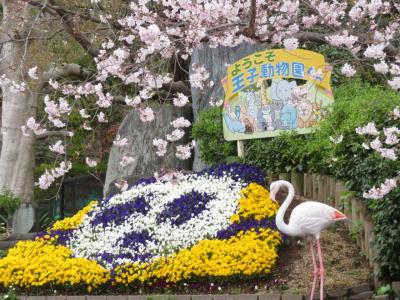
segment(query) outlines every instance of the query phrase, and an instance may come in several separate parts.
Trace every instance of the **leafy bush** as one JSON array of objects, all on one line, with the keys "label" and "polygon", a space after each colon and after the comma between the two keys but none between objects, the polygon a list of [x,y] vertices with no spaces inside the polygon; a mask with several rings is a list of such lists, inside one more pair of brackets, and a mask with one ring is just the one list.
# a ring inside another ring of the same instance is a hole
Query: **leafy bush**
[{"label": "leafy bush", "polygon": [[4,189],[4,190],[0,192],[0,217],[1,217],[5,220],[7,220],[18,208],[21,202],[20,198],[16,197],[10,190],[6,189]]},{"label": "leafy bush", "polygon": [[200,158],[209,164],[227,163],[232,156],[236,156],[236,143],[226,141],[223,136],[222,115],[222,108],[218,107],[211,107],[200,112],[199,118],[196,123],[193,124],[192,133],[193,138],[198,142],[200,150]]},{"label": "leafy bush", "polygon": [[284,133],[277,137],[272,139],[266,139],[249,141],[246,149],[245,162],[257,166],[268,172],[287,172],[296,171],[300,172],[304,171],[305,166],[304,166],[306,154],[304,154],[306,137],[293,132],[287,132],[289,133]]}]

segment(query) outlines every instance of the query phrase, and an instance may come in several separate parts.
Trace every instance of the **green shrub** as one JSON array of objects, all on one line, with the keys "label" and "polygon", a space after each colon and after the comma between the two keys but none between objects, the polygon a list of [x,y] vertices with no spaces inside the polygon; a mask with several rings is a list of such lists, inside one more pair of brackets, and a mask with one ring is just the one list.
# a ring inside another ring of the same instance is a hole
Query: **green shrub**
[{"label": "green shrub", "polygon": [[16,196],[8,189],[3,189],[0,193],[0,216],[3,221],[7,220],[18,208],[20,206],[21,202],[20,198]]},{"label": "green shrub", "polygon": [[211,107],[202,111],[199,116],[199,119],[193,124],[192,133],[193,138],[198,142],[200,150],[200,158],[210,165],[221,163],[227,163],[233,159],[231,158],[237,155],[236,142],[229,142],[225,140],[223,136],[222,115],[222,108],[218,107]]},{"label": "green shrub", "polygon": [[275,173],[282,172],[289,172],[294,171],[303,172],[305,168],[305,159],[307,155],[304,153],[306,137],[293,132],[288,132],[280,135],[280,136],[270,139],[251,140],[246,143],[246,147],[245,162],[257,166],[267,172],[271,172]]}]

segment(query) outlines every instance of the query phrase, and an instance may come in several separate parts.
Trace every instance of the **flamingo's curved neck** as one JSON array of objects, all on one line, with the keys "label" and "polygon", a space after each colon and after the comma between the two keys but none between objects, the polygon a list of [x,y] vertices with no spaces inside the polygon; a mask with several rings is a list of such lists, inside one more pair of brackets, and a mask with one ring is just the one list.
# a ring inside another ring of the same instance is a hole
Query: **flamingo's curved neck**
[{"label": "flamingo's curved neck", "polygon": [[278,229],[282,232],[287,235],[296,235],[296,230],[289,225],[291,224],[286,224],[284,221],[284,215],[287,209],[291,203],[294,197],[294,190],[293,185],[286,181],[280,181],[278,186],[286,186],[288,189],[288,194],[286,198],[279,209],[276,216],[276,224]]}]

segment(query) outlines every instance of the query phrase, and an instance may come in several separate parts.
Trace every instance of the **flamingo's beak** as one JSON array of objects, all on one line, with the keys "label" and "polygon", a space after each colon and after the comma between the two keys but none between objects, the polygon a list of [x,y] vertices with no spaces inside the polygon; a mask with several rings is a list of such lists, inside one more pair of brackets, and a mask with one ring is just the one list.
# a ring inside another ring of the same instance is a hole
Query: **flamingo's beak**
[{"label": "flamingo's beak", "polygon": [[270,194],[270,199],[276,203],[278,203],[276,200],[276,192],[275,191],[271,191]]}]

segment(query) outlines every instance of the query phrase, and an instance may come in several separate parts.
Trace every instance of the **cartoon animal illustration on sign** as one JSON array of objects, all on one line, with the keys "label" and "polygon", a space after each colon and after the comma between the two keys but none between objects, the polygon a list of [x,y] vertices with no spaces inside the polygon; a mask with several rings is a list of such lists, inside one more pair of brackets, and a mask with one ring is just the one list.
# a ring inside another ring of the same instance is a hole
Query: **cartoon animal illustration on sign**
[{"label": "cartoon animal illustration on sign", "polygon": [[245,125],[241,122],[240,117],[241,116],[240,111],[240,106],[235,106],[235,110],[234,114],[236,117],[236,119],[230,114],[225,111],[224,113],[223,111],[223,118],[227,127],[231,132],[236,133],[234,132],[240,133],[244,133],[245,131]]},{"label": "cartoon animal illustration on sign", "polygon": [[[293,88],[297,87],[296,81],[290,82],[284,79],[273,79],[271,85],[270,89],[270,93],[272,100],[271,109],[272,107],[272,115],[275,129],[282,129],[281,112],[284,106],[289,103],[292,98],[292,92]],[[288,120],[286,114],[290,108],[286,108],[285,117],[285,122]]]},{"label": "cartoon animal illustration on sign", "polygon": [[312,118],[313,114],[313,107],[310,101],[303,101],[298,104],[298,111],[299,115],[298,122],[299,128],[306,128],[311,126],[313,122]]},{"label": "cartoon animal illustration on sign", "polygon": [[271,109],[270,105],[263,105],[262,104],[261,109],[258,110],[257,121],[257,125],[260,131],[270,131],[274,130],[272,117],[271,113]]},{"label": "cartoon animal illustration on sign", "polygon": [[281,129],[296,129],[298,126],[297,117],[298,113],[296,107],[290,102],[286,104],[282,107],[280,119],[281,119]]}]

